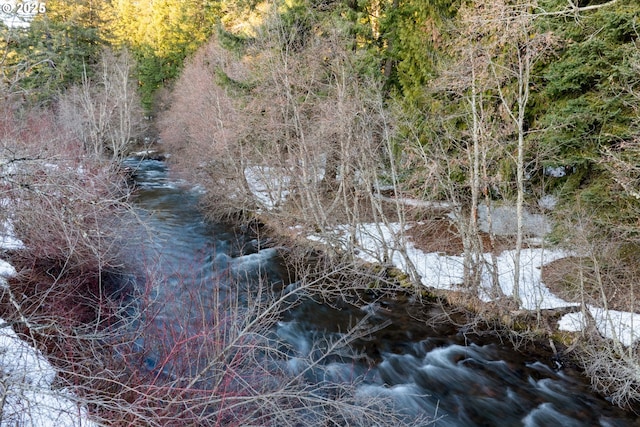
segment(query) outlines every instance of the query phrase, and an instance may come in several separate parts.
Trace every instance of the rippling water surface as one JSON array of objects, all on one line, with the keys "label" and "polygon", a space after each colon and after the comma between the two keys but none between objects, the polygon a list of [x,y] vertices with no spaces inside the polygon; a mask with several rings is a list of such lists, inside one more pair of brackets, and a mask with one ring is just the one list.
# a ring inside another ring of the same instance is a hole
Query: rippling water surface
[{"label": "rippling water surface", "polygon": [[[372,325],[387,325],[375,333],[356,341],[353,352],[328,359],[322,369],[308,371],[307,378],[310,382],[330,381],[337,382],[362,380],[357,391],[362,396],[388,396],[408,415],[425,415],[437,420],[431,425],[444,426],[625,426],[638,425],[635,415],[615,408],[602,398],[592,393],[584,379],[574,371],[560,367],[544,353],[529,355],[516,352],[506,343],[468,335],[453,325],[440,322],[434,326],[416,319],[415,312],[438,313],[438,307],[420,307],[396,300],[385,300],[356,307],[333,307],[307,301],[282,317],[273,331],[274,337],[290,345],[284,368],[292,373],[302,372],[309,354],[322,348],[322,343],[336,338],[356,321],[365,321]],[[136,205],[147,226],[138,237],[142,243],[138,254],[140,262],[157,285],[154,291],[160,299],[176,293],[171,290],[188,288],[206,293],[203,287],[214,275],[224,288],[225,277],[233,277],[234,287],[239,277],[246,286],[260,278],[275,284],[280,283],[278,255],[276,249],[262,248],[259,241],[224,225],[207,223],[197,208],[198,192],[168,177],[165,163],[158,161],[129,159],[126,164],[134,170],[137,187]],[[180,323],[171,317],[184,312],[180,297],[168,300],[157,320],[169,329]],[[361,353],[368,354],[373,363],[362,363]],[[155,362],[152,357],[148,363],[152,369]]]}]

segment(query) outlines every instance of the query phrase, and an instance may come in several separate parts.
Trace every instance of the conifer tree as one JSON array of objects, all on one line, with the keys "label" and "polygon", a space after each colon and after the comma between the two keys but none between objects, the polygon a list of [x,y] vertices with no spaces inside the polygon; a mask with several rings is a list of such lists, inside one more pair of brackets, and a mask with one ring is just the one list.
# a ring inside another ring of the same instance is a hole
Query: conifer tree
[{"label": "conifer tree", "polygon": [[105,42],[102,32],[108,16],[108,5],[100,1],[82,0],[66,1],[54,0],[46,2],[46,12],[36,14],[30,26],[24,29],[16,29],[2,28],[5,42],[2,47],[4,60],[2,69],[5,84],[12,87],[11,91],[19,93],[24,100],[31,102],[49,102],[59,91],[82,81],[83,73],[97,62]]},{"label": "conifer tree", "polygon": [[155,92],[177,76],[182,68],[185,59],[204,43],[215,30],[215,24],[220,16],[219,1],[203,0],[164,0],[156,1],[146,0],[140,1],[120,0],[114,3],[114,20],[110,30],[113,43],[117,45],[127,44],[137,58],[141,94],[146,108],[151,109]]}]

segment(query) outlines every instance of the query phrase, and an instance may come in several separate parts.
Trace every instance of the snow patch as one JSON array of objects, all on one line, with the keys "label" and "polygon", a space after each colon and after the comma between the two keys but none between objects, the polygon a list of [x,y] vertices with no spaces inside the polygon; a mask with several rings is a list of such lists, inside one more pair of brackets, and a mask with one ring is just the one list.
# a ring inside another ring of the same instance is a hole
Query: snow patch
[{"label": "snow patch", "polygon": [[[625,312],[614,310],[608,310],[588,305],[587,307],[590,316],[594,322],[597,329],[606,338],[617,340],[625,346],[630,346],[640,338],[640,314]],[[565,315],[558,321],[559,329],[563,331],[576,332],[580,331],[586,328],[588,320],[582,311],[577,313],[569,313]]]},{"label": "snow patch", "polygon": [[[459,286],[464,282],[463,256],[457,255],[446,255],[439,253],[426,253],[418,249],[409,241],[404,241],[403,233],[408,227],[396,223],[387,225],[376,223],[336,227],[329,238],[317,235],[308,235],[308,239],[324,243],[338,243],[345,249],[349,249],[361,259],[368,262],[383,262],[394,266],[407,273],[414,270],[420,277],[421,283],[428,287],[447,290],[463,289]],[[517,283],[521,309],[530,310],[562,308],[578,306],[580,304],[566,301],[553,294],[542,280],[542,267],[552,262],[573,255],[563,250],[539,248],[521,249],[519,278]],[[615,337],[627,346],[640,339],[640,315],[612,310],[607,311],[590,306],[590,314],[595,320],[596,325],[602,334],[610,338]],[[493,280],[492,269],[497,268],[498,284],[503,295],[512,297],[516,286],[515,273],[515,249],[501,253],[496,258],[496,265],[492,265],[490,254],[484,254],[484,265],[481,274],[480,292],[478,296],[486,302],[492,299]],[[583,329],[586,324],[581,313],[569,313],[560,320],[560,329],[567,331],[578,331]]]},{"label": "snow patch", "polygon": [[273,209],[284,201],[289,195],[289,189],[290,178],[288,175],[288,171],[281,168],[276,168],[264,166],[247,167],[244,171],[244,174],[250,189],[259,202],[267,209]]},{"label": "snow patch", "polygon": [[546,210],[554,210],[558,202],[558,198],[552,195],[545,195],[538,200],[538,205],[541,209]]},{"label": "snow patch", "polygon": [[75,427],[88,426],[92,427],[97,425],[89,420],[86,409],[79,404],[75,395],[67,389],[56,389],[52,386],[57,373],[48,361],[40,352],[18,337],[11,327],[4,320],[0,319],[0,372],[5,400],[2,409],[2,418],[0,422],[0,427],[28,426],[41,427]]},{"label": "snow patch", "polygon": [[13,226],[10,221],[6,220],[0,227],[1,232],[0,233],[0,249],[9,250],[17,250],[24,249],[25,246],[23,242],[15,236]]},{"label": "snow patch", "polygon": [[14,277],[16,275],[16,271],[13,265],[1,259],[0,260],[0,281],[3,279]]}]

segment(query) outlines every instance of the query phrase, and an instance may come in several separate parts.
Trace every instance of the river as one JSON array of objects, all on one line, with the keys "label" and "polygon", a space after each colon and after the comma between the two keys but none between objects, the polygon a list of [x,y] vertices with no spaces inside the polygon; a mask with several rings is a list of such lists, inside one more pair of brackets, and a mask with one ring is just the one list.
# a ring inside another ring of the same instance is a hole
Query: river
[{"label": "river", "polygon": [[[577,371],[561,365],[545,351],[523,353],[494,337],[476,335],[448,321],[428,322],[429,318],[442,315],[442,309],[434,305],[422,305],[403,297],[378,297],[355,306],[341,303],[325,304],[312,298],[304,299],[292,309],[280,314],[270,328],[270,337],[282,343],[280,366],[292,375],[304,371],[307,383],[348,383],[357,380],[356,392],[361,398],[385,396],[407,417],[422,416],[438,426],[636,426],[636,415],[612,406],[608,401],[591,392],[587,382]],[[134,172],[136,188],[134,203],[144,224],[136,257],[145,277],[138,278],[140,285],[154,283],[147,296],[162,301],[162,309],[154,314],[155,329],[177,339],[189,328],[197,330],[192,321],[185,321],[185,305],[193,304],[193,293],[213,295],[212,310],[231,296],[236,305],[246,304],[255,282],[267,283],[271,289],[284,289],[289,284],[283,278],[281,261],[276,248],[263,247],[260,240],[226,225],[208,223],[198,209],[199,191],[170,177],[162,161],[129,159],[125,162]],[[352,347],[322,361],[322,368],[305,369],[316,352],[341,339],[348,328],[363,321],[375,330],[355,340]],[[152,348],[145,360],[148,370],[162,369],[168,377],[182,371],[169,364],[159,362],[166,359],[163,346],[157,348],[142,339],[140,347]],[[212,294],[209,283],[216,283],[220,290]],[[191,310],[205,312],[201,303]],[[202,365],[191,361],[189,371]],[[207,312],[199,316],[209,319],[214,314]]]}]

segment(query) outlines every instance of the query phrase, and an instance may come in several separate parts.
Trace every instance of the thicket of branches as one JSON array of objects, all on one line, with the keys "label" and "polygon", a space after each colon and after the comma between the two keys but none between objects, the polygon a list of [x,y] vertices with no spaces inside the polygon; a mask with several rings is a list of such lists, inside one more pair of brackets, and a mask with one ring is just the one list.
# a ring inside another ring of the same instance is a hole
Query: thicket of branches
[{"label": "thicket of branches", "polygon": [[[353,49],[356,42],[346,29],[307,10],[292,10],[282,17],[274,7],[268,14],[256,37],[230,49],[223,33],[209,42],[188,64],[173,90],[168,109],[159,119],[162,139],[170,151],[177,154],[172,159],[176,167],[206,188],[205,204],[207,212],[216,218],[257,211],[274,227],[287,234],[290,226],[299,225],[319,233],[338,247],[354,250],[352,238],[336,241],[335,226],[348,227],[348,235],[353,235],[360,224],[372,222],[382,226],[405,221],[405,208],[398,200],[384,197],[401,191],[396,146],[393,140],[395,129],[385,103],[383,83],[370,56]],[[388,248],[381,240],[380,261],[387,262],[395,251],[402,253],[403,244]],[[316,32],[307,31],[308,25],[324,29]],[[402,243],[404,236],[399,233],[396,240]]]},{"label": "thicket of branches", "polygon": [[[395,98],[386,91],[396,69],[378,69],[370,52],[344,21],[329,28],[330,16],[294,8],[270,15],[252,38],[228,40],[229,35],[222,32],[194,57],[175,86],[169,108],[161,118],[162,137],[177,155],[176,164],[200,181],[210,194],[208,209],[215,216],[257,210],[273,223],[285,226],[303,224],[330,239],[335,224],[347,224],[353,236],[359,222],[404,223],[407,212],[397,198],[386,204],[384,190],[395,195],[410,194],[426,201],[442,202],[455,210],[454,223],[463,247],[466,286],[473,292],[487,271],[493,278],[493,294],[501,297],[495,254],[500,245],[492,229],[491,206],[503,203],[514,206],[517,225],[514,235],[516,290],[520,275],[519,253],[528,244],[523,226],[525,209],[538,210],[537,200],[552,193],[562,206],[553,214],[558,223],[552,241],[580,254],[582,275],[591,276],[594,263],[607,266],[609,280],[580,291],[597,307],[609,307],[610,294],[624,292],[626,301],[633,300],[633,263],[614,263],[603,254],[605,250],[620,258],[637,246],[634,216],[637,211],[637,80],[635,76],[637,32],[632,23],[638,8],[614,1],[588,5],[548,1],[487,2],[476,1],[457,7],[455,17],[429,16],[428,25],[433,32],[433,43],[442,55],[430,63],[430,76],[418,95],[400,91]],[[637,365],[637,356],[596,334],[585,339],[584,365],[593,376],[594,384],[621,403],[630,401],[638,379],[627,376]],[[620,65],[607,81],[586,51],[609,45]],[[621,116],[606,118],[606,110],[594,105],[592,96],[618,106]],[[605,373],[599,361],[613,358],[626,369]],[[479,231],[479,210],[488,212],[489,233]],[[580,282],[569,268],[561,274],[563,284]],[[588,255],[582,254],[584,233],[587,241],[599,246]],[[589,224],[575,226],[579,218],[585,222],[584,206],[590,206]],[[567,172],[556,177],[547,172],[555,168]],[[623,307],[635,313],[636,307],[630,302]],[[392,17],[395,8],[382,11]],[[382,65],[393,67],[392,57]],[[398,248],[384,248],[387,255]],[[588,156],[575,147],[585,147]],[[617,18],[621,25],[609,26]],[[513,304],[520,302],[516,291]],[[337,245],[349,248],[349,241]]]},{"label": "thicket of branches", "polygon": [[[351,342],[368,334],[372,327],[364,319],[334,341],[319,342],[313,352],[298,354],[274,335],[275,325],[289,309],[310,296],[331,301],[341,293],[369,287],[372,273],[356,274],[351,263],[331,262],[303,275],[295,285],[280,291],[261,281],[248,288],[210,281],[194,288],[185,270],[185,285],[156,301],[157,277],[148,277],[148,284],[127,285],[122,251],[133,243],[126,227],[135,227],[135,216],[127,204],[127,190],[117,168],[92,154],[75,134],[65,132],[53,113],[40,110],[27,120],[8,111],[2,124],[3,153],[11,158],[2,166],[3,194],[14,233],[25,245],[10,252],[18,273],[1,292],[0,316],[27,341],[43,351],[58,370],[54,386],[67,393],[97,421],[117,425],[297,425],[311,423],[361,425],[393,425],[411,423],[386,398],[360,394],[356,388],[361,379],[356,373],[350,382],[333,382],[324,365],[328,360],[357,360],[360,356],[350,349]],[[5,384],[3,395],[15,397],[24,391],[19,384]],[[177,311],[171,314],[176,323],[163,322],[167,305]],[[350,275],[350,289],[340,288],[336,281]],[[287,361],[296,359],[295,368]]]},{"label": "thicket of branches", "polygon": [[93,156],[110,158],[115,161],[122,160],[143,137],[147,127],[133,74],[135,66],[134,60],[126,49],[116,53],[106,47],[102,52],[99,62],[94,70],[84,70],[81,84],[71,86],[60,98],[57,106],[60,121],[73,136],[83,142],[85,150]]},{"label": "thicket of branches", "polygon": [[[186,285],[157,302],[154,276],[145,284],[127,284],[123,251],[132,244],[130,227],[136,227],[135,213],[129,208],[126,178],[103,147],[104,140],[92,139],[98,127],[111,117],[89,113],[117,111],[118,99],[98,98],[98,104],[91,102],[93,90],[87,79],[85,88],[73,89],[61,99],[60,108],[14,108],[20,101],[3,110],[0,139],[3,161],[1,166],[4,232],[20,239],[24,245],[7,253],[18,272],[0,292],[0,316],[24,339],[42,351],[58,370],[50,394],[59,390],[80,406],[68,410],[88,413],[94,421],[117,425],[299,425],[312,423],[356,425],[396,425],[419,421],[405,418],[386,398],[358,393],[357,386],[362,379],[356,373],[350,382],[332,381],[323,364],[328,361],[360,359],[350,348],[351,341],[367,335],[372,327],[363,320],[334,341],[318,343],[313,352],[298,354],[274,335],[275,325],[285,312],[310,295],[330,301],[345,290],[336,286],[337,279],[354,274],[352,263],[330,263],[304,275],[293,287],[278,290],[265,283],[257,283],[249,290],[213,282],[201,283],[201,289]],[[28,401],[28,385],[4,381],[2,385],[2,402]],[[366,272],[352,279],[350,290],[363,289],[370,285],[371,274]],[[177,309],[176,324],[162,323],[166,304]],[[79,108],[83,120],[68,123],[69,104]],[[105,65],[105,70],[119,63],[113,56]],[[106,86],[103,81],[95,90],[99,95]],[[7,414],[19,411],[20,407],[5,408]],[[288,361],[291,357],[297,360],[295,370]]]},{"label": "thicket of branches", "polygon": [[[337,378],[328,362],[353,361],[362,358],[350,346],[353,341],[366,336],[374,330],[365,317],[335,339],[316,343],[305,352],[275,334],[276,326],[285,313],[307,298],[334,300],[337,294],[354,291],[370,282],[370,274],[356,274],[351,265],[323,265],[323,270],[308,274],[294,285],[277,290],[268,282],[252,283],[250,287],[233,286],[233,279],[226,277],[224,284],[212,279],[194,287],[192,278],[184,276],[184,284],[176,286],[172,292],[164,292],[161,301],[144,292],[139,295],[133,311],[140,316],[137,328],[129,328],[126,340],[118,340],[115,346],[117,356],[111,362],[111,371],[103,370],[104,377],[91,378],[95,382],[102,381],[107,396],[90,401],[96,415],[118,425],[143,424],[148,425],[252,425],[295,426],[303,424],[390,425],[421,425],[429,419],[413,419],[402,414],[402,410],[384,397],[357,392],[363,375],[356,368],[349,379]],[[350,290],[335,288],[335,279],[346,275],[356,278]],[[165,316],[166,307],[171,307],[173,320],[168,323]],[[88,389],[82,396],[94,396],[94,390]]]},{"label": "thicket of branches", "polygon": [[[340,14],[302,8],[271,8],[249,39],[221,32],[191,58],[168,100],[170,106],[159,119],[163,139],[177,167],[206,189],[205,204],[215,218],[258,213],[283,230],[301,224],[331,241],[336,225],[345,226],[347,238],[333,243],[355,253],[354,239],[360,223],[399,224],[395,247],[380,240],[382,263],[405,248],[402,231],[407,212],[399,197],[405,193],[454,207],[456,229],[462,241],[466,284],[472,291],[487,267],[494,276],[494,292],[499,294],[495,256],[489,263],[482,252],[496,248],[492,231],[485,240],[478,229],[479,206],[510,200],[517,208],[516,254],[524,245],[523,208],[547,192],[554,192],[564,204],[553,214],[558,222],[554,240],[575,253],[576,264],[562,269],[556,279],[581,302],[585,318],[595,322],[588,305],[635,312],[638,196],[638,101],[637,6],[614,1],[584,5],[552,1],[467,2],[446,20],[423,2],[412,16],[433,32],[428,52],[443,51],[440,60],[410,58],[410,41],[398,2],[350,6]],[[53,73],[53,59],[45,57],[4,66],[4,102],[0,122],[2,197],[9,209],[1,211],[25,246],[11,253],[19,274],[3,292],[2,316],[49,354],[61,370],[60,382],[74,389],[96,417],[120,424],[261,424],[294,425],[314,419],[353,426],[401,422],[383,402],[361,400],[351,385],[310,385],[305,375],[320,368],[323,358],[342,353],[361,330],[356,328],[341,341],[328,344],[298,372],[292,373],[279,365],[291,349],[275,346],[271,328],[287,306],[304,292],[326,291],[323,275],[311,275],[287,295],[262,286],[247,304],[244,296],[215,291],[208,297],[187,292],[191,305],[199,308],[201,315],[185,315],[184,323],[165,332],[155,322],[161,312],[148,288],[135,295],[138,305],[111,286],[122,266],[119,254],[127,193],[117,170],[104,158],[120,159],[145,129],[131,73],[134,66],[129,55],[105,52],[100,63],[90,70],[74,67],[79,79],[49,107],[32,108],[23,101],[32,96],[34,83],[24,84],[28,70]],[[576,346],[595,386],[621,405],[638,401],[637,349],[589,328]],[[325,271],[345,278],[343,264],[333,263]],[[550,180],[545,170],[560,167],[569,174]],[[369,19],[341,19],[366,10]],[[388,29],[395,17],[400,21],[397,33]],[[407,56],[397,70],[393,65],[403,53]]]}]

